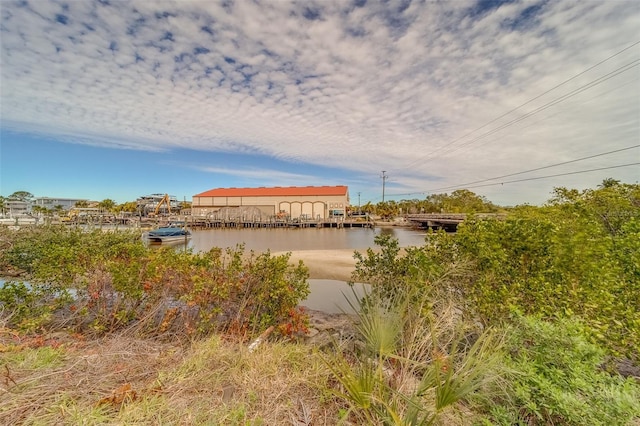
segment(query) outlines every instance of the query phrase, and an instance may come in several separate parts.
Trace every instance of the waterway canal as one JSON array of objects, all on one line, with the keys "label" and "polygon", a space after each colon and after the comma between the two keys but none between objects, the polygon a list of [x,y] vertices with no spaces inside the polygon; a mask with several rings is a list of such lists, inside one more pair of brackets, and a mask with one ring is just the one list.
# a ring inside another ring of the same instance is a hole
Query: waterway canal
[{"label": "waterway canal", "polygon": [[246,228],[242,229],[224,228],[218,228],[192,231],[192,237],[187,245],[195,251],[208,251],[213,247],[232,248],[239,244],[244,244],[246,250],[252,250],[258,252],[269,250],[273,252],[307,250],[339,250],[343,249],[364,250],[375,246],[374,241],[375,236],[381,234],[387,234],[398,240],[400,247],[423,245],[425,234],[424,230],[398,227],[388,228],[346,228],[342,229],[328,228],[305,228],[299,229],[277,228]]}]

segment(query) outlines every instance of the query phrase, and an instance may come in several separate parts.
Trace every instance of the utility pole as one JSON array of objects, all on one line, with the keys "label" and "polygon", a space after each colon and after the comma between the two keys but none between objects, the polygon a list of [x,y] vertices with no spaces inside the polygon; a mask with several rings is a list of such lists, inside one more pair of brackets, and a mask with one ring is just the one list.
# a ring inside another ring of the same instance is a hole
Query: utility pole
[{"label": "utility pole", "polygon": [[384,202],[385,196],[385,182],[388,178],[388,175],[386,175],[386,170],[385,172],[383,169],[381,179],[382,177],[382,202]]},{"label": "utility pole", "polygon": [[358,213],[362,212],[361,211],[361,209],[360,196],[361,192],[356,193],[358,194]]}]

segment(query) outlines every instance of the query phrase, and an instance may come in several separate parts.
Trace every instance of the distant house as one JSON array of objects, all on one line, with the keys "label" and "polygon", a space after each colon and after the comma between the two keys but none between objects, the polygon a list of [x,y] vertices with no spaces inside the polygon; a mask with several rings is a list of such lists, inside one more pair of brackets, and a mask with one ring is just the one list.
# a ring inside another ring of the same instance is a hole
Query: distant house
[{"label": "distant house", "polygon": [[31,214],[31,204],[29,201],[15,200],[6,200],[4,203],[4,210],[6,214],[10,217],[23,216]]},{"label": "distant house", "polygon": [[48,197],[38,197],[33,200],[33,206],[39,206],[50,210],[54,210],[57,206],[61,206],[63,210],[67,211],[74,207],[78,201],[87,202],[89,201],[85,199],[59,198]]},{"label": "distant house", "polygon": [[348,186],[307,186],[305,187],[269,187],[247,188],[217,188],[192,196],[192,215],[197,216],[210,216],[224,210],[233,209],[256,213],[266,216],[286,216],[290,218],[323,219],[334,217],[344,217],[349,203]]}]

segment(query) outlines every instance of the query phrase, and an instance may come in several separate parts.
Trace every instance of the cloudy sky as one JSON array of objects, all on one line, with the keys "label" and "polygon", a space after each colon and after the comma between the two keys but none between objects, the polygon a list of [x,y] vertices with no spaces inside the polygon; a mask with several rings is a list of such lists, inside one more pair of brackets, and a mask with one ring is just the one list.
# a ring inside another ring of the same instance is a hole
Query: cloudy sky
[{"label": "cloudy sky", "polygon": [[129,200],[151,193],[169,193],[182,199],[215,187],[349,185],[352,204],[381,201],[383,180],[386,199],[410,199],[466,187],[502,205],[545,202],[554,186],[593,187],[609,176],[632,184],[640,179],[640,1],[414,1],[330,0],[314,1],[255,0],[197,1],[4,1],[0,2],[1,21],[0,114],[1,158],[0,195],[24,189],[37,196]]}]

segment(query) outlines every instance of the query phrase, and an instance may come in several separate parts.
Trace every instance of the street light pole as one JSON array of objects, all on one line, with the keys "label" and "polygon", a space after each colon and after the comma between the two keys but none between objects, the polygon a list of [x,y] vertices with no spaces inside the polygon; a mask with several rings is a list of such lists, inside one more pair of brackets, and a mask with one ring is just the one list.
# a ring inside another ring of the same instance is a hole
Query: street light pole
[{"label": "street light pole", "polygon": [[386,174],[386,170],[385,172],[383,169],[381,179],[382,177],[382,202],[384,202],[385,196],[385,182],[388,177]]}]

